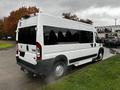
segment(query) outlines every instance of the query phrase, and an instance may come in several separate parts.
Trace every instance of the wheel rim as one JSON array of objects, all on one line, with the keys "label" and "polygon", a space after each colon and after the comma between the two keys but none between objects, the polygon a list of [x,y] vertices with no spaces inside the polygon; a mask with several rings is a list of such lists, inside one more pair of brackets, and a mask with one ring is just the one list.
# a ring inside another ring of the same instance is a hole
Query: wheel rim
[{"label": "wheel rim", "polygon": [[62,76],[64,72],[64,68],[63,65],[58,65],[55,70],[55,73],[56,77],[61,77]]}]

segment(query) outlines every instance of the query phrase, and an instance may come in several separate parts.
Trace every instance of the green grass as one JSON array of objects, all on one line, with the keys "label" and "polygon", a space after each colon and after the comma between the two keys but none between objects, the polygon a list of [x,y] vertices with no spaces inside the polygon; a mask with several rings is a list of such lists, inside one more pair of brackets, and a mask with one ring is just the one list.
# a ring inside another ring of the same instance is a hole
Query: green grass
[{"label": "green grass", "polygon": [[63,78],[58,80],[54,83],[52,83],[39,89],[39,90],[43,89],[41,90],[120,90],[120,55],[117,55],[104,61],[98,62],[94,64],[91,64],[82,68],[83,69],[80,69],[75,72],[73,72],[73,73],[63,77]]},{"label": "green grass", "polygon": [[0,43],[0,49],[8,48],[16,45],[13,44],[5,44],[1,43],[3,44]]}]

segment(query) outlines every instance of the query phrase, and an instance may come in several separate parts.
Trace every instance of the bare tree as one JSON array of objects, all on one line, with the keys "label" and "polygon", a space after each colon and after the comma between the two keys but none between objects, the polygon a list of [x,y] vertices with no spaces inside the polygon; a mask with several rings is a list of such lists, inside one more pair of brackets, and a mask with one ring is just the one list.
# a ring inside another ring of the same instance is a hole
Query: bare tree
[{"label": "bare tree", "polygon": [[61,14],[63,15],[63,18],[70,19],[70,20],[79,21],[79,19],[76,14],[72,14],[69,12],[70,13],[65,13]]},{"label": "bare tree", "polygon": [[93,22],[93,21],[89,19],[83,20],[85,19],[80,19],[80,22],[87,23],[87,24],[91,24],[92,26]]},{"label": "bare tree", "polygon": [[80,19],[76,14],[72,14],[69,12],[67,13],[63,13],[62,16],[63,14],[63,18],[64,18],[76,21],[85,23],[89,24],[93,24],[93,21],[89,19],[84,20],[86,19]]}]

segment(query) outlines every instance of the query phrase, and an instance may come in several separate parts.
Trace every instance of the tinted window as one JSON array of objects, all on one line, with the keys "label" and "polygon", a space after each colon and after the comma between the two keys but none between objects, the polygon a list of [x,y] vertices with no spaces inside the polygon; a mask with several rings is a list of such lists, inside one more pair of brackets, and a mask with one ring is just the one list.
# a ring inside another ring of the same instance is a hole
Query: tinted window
[{"label": "tinted window", "polygon": [[43,27],[44,35],[44,44],[46,45],[61,44],[65,44],[80,43],[93,43],[93,32],[80,30],[70,29],[65,28],[53,27],[49,26],[45,26]]},{"label": "tinted window", "polygon": [[80,41],[79,39],[80,43],[93,43],[93,32],[87,31],[80,31]]},{"label": "tinted window", "polygon": [[18,43],[28,44],[35,45],[36,43],[36,29],[35,31],[36,26],[34,26],[30,27],[20,28],[18,34]]}]

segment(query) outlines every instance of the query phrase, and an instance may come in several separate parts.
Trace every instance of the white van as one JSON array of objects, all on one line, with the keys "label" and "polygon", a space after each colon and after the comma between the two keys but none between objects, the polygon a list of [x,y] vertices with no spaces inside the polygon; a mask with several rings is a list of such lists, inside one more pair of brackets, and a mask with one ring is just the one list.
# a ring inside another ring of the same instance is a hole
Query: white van
[{"label": "white van", "polygon": [[39,13],[39,14],[32,16],[27,16],[23,18],[19,21],[18,26],[16,32],[17,49],[16,54],[17,64],[21,66],[22,70],[25,70],[29,72],[29,73],[33,73],[41,75],[41,74],[46,75],[52,74],[54,77],[58,78],[64,75],[65,72],[68,66],[73,65],[77,66],[80,65],[96,60],[102,60],[104,52],[104,50],[102,46],[103,45],[96,42],[96,41],[98,37],[95,28],[91,25],[75,21],[65,19],[61,18],[57,18],[50,15]]}]

